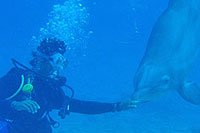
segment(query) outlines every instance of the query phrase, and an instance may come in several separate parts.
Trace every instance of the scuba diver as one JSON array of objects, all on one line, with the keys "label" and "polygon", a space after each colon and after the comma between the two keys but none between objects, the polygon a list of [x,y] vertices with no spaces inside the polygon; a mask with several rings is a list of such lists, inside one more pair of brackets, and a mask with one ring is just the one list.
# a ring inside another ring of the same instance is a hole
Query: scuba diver
[{"label": "scuba diver", "polygon": [[[75,99],[73,98],[74,92],[72,88],[66,84],[66,78],[59,75],[59,72],[65,68],[67,61],[63,55],[66,50],[66,44],[62,41],[55,38],[46,38],[40,42],[40,44],[35,52],[33,52],[33,58],[30,62],[32,68],[30,69],[22,64],[13,59],[14,67],[4,76],[0,80],[0,122],[5,124],[3,131],[1,125],[0,128],[3,132],[14,133],[52,133],[52,127],[58,127],[59,123],[53,120],[48,113],[54,109],[60,110],[58,114],[61,118],[65,118],[65,116],[71,112],[86,114],[99,114],[108,112],[112,112],[125,110],[136,107],[129,100],[124,102],[112,103],[106,103],[91,101],[86,101]],[[72,96],[66,96],[63,90],[64,86],[68,88],[72,91]]]}]

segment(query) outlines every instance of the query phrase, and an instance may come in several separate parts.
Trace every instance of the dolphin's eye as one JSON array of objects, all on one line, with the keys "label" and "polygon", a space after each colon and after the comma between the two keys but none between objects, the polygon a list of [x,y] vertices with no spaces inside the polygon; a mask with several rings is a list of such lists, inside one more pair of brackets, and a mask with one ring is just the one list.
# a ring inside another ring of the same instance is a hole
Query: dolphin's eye
[{"label": "dolphin's eye", "polygon": [[162,78],[162,80],[166,83],[168,83],[170,79],[171,78],[167,75],[164,75]]}]

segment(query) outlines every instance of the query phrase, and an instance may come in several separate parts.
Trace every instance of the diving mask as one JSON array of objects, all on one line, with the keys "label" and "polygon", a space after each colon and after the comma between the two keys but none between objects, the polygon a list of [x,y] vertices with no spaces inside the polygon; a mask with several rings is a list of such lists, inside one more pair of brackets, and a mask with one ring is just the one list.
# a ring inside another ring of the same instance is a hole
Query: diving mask
[{"label": "diving mask", "polygon": [[52,60],[50,62],[53,67],[54,71],[53,69],[54,72],[53,73],[55,76],[59,74],[57,73],[61,70],[65,69],[67,64],[67,60],[66,59],[62,54],[58,53],[56,54],[54,54],[53,57],[52,55],[50,59]]}]

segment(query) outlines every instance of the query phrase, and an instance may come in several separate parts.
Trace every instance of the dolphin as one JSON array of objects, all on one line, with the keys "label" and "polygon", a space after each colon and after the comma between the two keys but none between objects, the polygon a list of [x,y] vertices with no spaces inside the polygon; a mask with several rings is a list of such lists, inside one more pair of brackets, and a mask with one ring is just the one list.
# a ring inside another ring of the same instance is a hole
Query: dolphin
[{"label": "dolphin", "polygon": [[132,95],[131,99],[137,103],[147,102],[164,94],[170,90],[177,90],[182,97],[186,100],[194,104],[200,104],[200,88],[195,82],[189,81],[188,76],[190,73],[200,51],[200,0],[169,0],[168,7],[161,15],[158,19],[153,28],[149,39],[147,45],[146,50],[137,70],[135,74],[134,81],[134,87],[135,89]]}]

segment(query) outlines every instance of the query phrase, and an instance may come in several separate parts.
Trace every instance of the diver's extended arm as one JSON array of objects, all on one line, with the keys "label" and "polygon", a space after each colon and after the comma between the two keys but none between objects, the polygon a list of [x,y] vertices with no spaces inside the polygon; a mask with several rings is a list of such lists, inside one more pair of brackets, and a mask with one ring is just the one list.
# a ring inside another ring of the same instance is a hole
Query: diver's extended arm
[{"label": "diver's extended arm", "polygon": [[110,103],[101,102],[91,101],[86,101],[74,99],[72,99],[69,107],[71,113],[72,112],[87,114],[100,114],[102,113],[113,112],[127,110],[133,108],[135,108],[135,105],[131,102],[133,101],[128,100],[124,102]]},{"label": "diver's extended arm", "polygon": [[117,111],[116,108],[118,104],[119,103],[105,103],[90,101],[86,101],[74,99],[72,99],[70,105],[70,112],[80,113],[87,114],[99,114],[109,112]]}]

